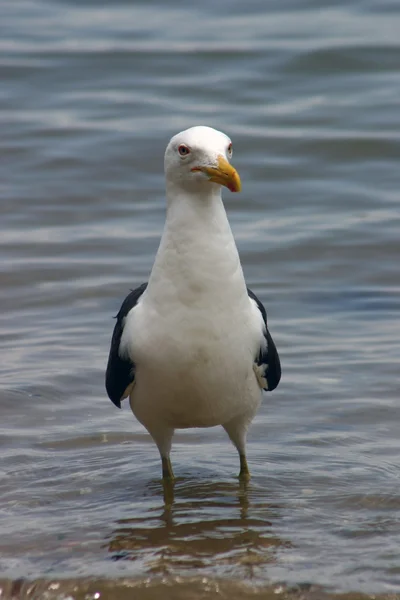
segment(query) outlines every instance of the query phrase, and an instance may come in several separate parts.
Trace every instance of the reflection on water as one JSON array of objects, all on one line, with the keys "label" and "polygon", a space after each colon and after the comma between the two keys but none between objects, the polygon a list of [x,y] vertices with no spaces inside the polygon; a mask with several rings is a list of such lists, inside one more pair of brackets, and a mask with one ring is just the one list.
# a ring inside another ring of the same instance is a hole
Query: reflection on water
[{"label": "reflection on water", "polygon": [[[146,522],[137,517],[118,519],[118,527],[113,531],[108,548],[113,560],[136,560],[146,555],[146,570],[154,575],[173,576],[215,572],[223,565],[238,578],[253,579],[255,571],[274,561],[276,550],[291,545],[274,534],[273,523],[264,517],[257,518],[248,515],[251,504],[248,486],[245,482],[231,483],[209,483],[185,480],[164,485],[165,503],[163,507],[154,508]],[[280,512],[276,507],[262,503],[262,512],[275,520]],[[160,491],[155,485],[154,491],[158,496]],[[174,501],[174,487],[178,498]]]}]

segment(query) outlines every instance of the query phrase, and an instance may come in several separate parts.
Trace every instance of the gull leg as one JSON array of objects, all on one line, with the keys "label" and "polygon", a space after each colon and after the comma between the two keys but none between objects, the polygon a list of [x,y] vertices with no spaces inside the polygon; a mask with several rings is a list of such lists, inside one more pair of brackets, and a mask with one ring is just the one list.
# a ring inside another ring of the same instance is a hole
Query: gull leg
[{"label": "gull leg", "polygon": [[245,481],[249,480],[251,476],[249,470],[246,457],[245,454],[239,453],[240,463],[240,468],[239,479]]},{"label": "gull leg", "polygon": [[160,455],[162,463],[162,474],[163,480],[167,480],[171,481],[175,479],[170,458],[170,454],[174,429],[162,427],[149,427],[148,430],[157,445]]},{"label": "gull leg", "polygon": [[251,420],[242,415],[222,425],[229,436],[231,441],[238,451],[240,460],[240,468],[239,479],[246,481],[250,479],[250,474],[247,462],[245,449],[248,426]]},{"label": "gull leg", "polygon": [[169,456],[161,456],[162,464],[162,473],[163,479],[170,480],[174,480],[175,478],[172,467],[171,461]]}]

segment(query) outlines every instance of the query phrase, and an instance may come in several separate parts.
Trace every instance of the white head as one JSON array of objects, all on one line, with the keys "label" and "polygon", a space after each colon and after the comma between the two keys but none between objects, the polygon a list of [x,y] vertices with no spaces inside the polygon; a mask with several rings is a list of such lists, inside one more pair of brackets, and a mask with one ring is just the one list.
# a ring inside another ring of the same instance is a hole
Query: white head
[{"label": "white head", "polygon": [[222,185],[234,192],[240,191],[241,185],[239,175],[229,162],[232,156],[232,143],[229,137],[223,133],[212,128],[204,126],[196,126],[179,133],[170,140],[166,150],[164,164],[167,183],[184,189],[189,192],[196,193],[204,191],[210,191],[210,185],[220,187]]}]

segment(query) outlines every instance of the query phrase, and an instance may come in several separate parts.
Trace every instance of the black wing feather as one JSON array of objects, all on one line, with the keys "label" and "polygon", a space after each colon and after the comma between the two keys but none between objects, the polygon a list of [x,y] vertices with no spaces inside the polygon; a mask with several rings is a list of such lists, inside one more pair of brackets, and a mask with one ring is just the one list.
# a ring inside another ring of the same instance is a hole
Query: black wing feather
[{"label": "black wing feather", "polygon": [[267,322],[267,316],[265,308],[255,294],[248,287],[247,289],[249,297],[256,302],[257,306],[261,313],[265,326],[265,331],[264,335],[266,339],[266,349],[261,348],[258,357],[256,358],[256,362],[259,366],[264,365],[266,366],[265,375],[268,385],[268,391],[274,390],[278,385],[281,378],[281,364],[276,346],[268,329]]},{"label": "black wing feather", "polygon": [[119,408],[121,408],[121,400],[127,387],[134,381],[135,375],[135,364],[127,357],[121,357],[119,353],[120,344],[124,326],[124,320],[131,309],[135,306],[147,287],[147,283],[144,283],[136,289],[132,291],[125,299],[116,317],[117,321],[113,332],[110,350],[106,372],[106,387],[107,393],[111,401]]}]

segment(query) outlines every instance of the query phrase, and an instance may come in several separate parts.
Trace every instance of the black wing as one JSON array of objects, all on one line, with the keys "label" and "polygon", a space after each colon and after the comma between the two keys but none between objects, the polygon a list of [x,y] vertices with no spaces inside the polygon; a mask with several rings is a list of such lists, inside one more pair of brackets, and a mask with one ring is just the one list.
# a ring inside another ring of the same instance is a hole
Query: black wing
[{"label": "black wing", "polygon": [[277,349],[267,326],[267,316],[265,308],[255,294],[248,288],[247,289],[249,297],[256,302],[257,306],[261,313],[265,326],[265,330],[264,334],[266,341],[266,348],[261,348],[255,362],[260,366],[265,366],[265,378],[267,381],[268,387],[264,388],[265,390],[272,391],[277,387],[281,378],[281,365]]},{"label": "black wing", "polygon": [[129,312],[137,303],[147,286],[146,282],[136,289],[132,291],[125,299],[116,317],[117,322],[114,328],[106,372],[106,387],[107,393],[111,401],[119,408],[121,408],[121,400],[127,395],[125,393],[128,387],[134,382],[135,374],[135,364],[127,357],[121,357],[119,353],[120,346],[124,325],[124,321]]}]

